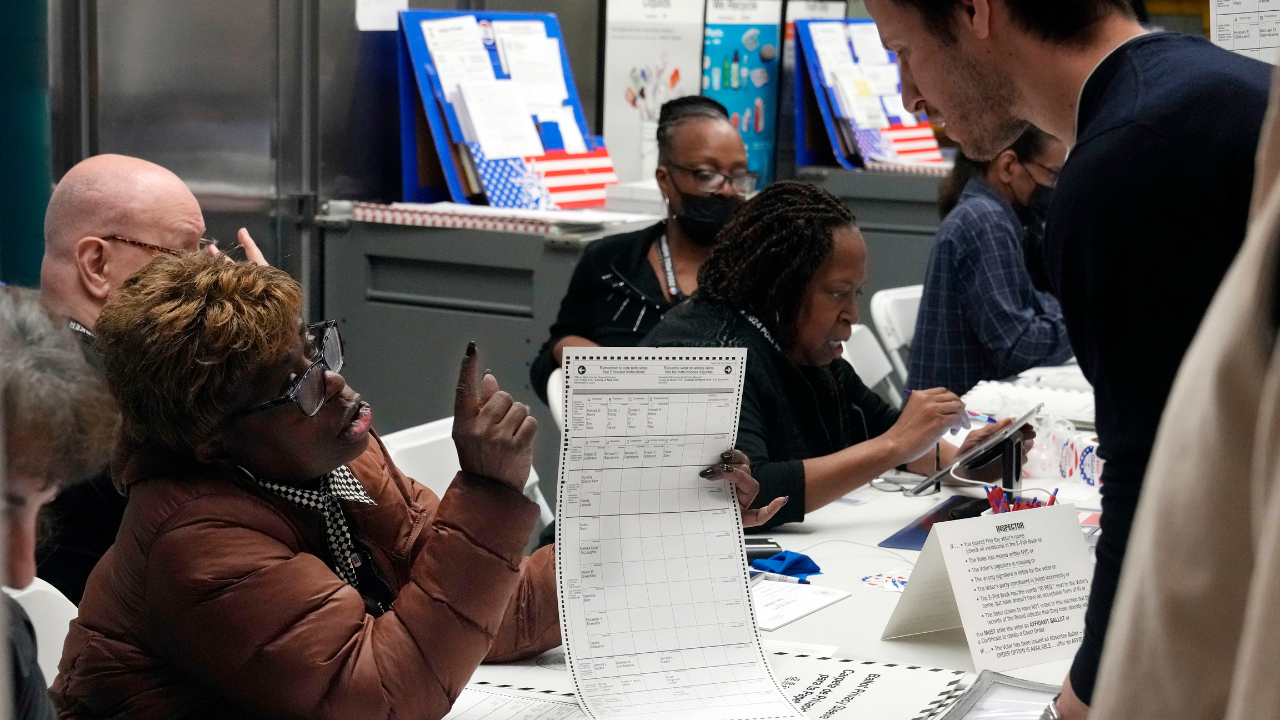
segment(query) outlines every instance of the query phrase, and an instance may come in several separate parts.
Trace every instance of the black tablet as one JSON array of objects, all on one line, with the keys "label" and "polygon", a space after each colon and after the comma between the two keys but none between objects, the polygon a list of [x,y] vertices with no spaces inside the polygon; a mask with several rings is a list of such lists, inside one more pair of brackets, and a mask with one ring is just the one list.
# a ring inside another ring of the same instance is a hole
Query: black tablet
[{"label": "black tablet", "polygon": [[[940,484],[945,477],[956,467],[985,464],[989,459],[983,456],[996,449],[999,444],[1017,432],[1033,418],[1042,408],[1044,404],[1039,404],[1011,424],[976,446],[967,451],[956,459],[953,463],[923,480],[915,487],[905,492],[910,495],[919,495],[928,491],[935,485]],[[983,462],[975,462],[981,458]]]}]

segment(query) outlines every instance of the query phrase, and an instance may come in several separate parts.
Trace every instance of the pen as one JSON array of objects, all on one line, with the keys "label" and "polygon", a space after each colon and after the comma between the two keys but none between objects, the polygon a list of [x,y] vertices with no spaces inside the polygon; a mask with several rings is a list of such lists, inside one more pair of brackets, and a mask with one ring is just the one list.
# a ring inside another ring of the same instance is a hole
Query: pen
[{"label": "pen", "polygon": [[798,584],[810,584],[807,580],[783,575],[760,571],[752,571],[751,572],[751,585],[761,580]]},{"label": "pen", "polygon": [[[968,416],[976,420],[989,424],[994,424],[998,422],[997,420],[988,415],[967,410],[966,411]],[[903,391],[904,395],[909,397],[915,391],[908,389]]]}]

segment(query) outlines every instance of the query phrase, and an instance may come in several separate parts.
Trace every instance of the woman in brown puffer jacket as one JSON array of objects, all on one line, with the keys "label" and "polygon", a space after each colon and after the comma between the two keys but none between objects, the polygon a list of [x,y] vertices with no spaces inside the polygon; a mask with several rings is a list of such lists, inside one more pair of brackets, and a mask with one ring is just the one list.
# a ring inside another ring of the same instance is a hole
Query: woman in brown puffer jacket
[{"label": "woman in brown puffer jacket", "polygon": [[299,285],[279,270],[195,255],[157,258],[123,285],[102,312],[96,330],[127,429],[119,441],[112,471],[130,501],[116,542],[91,574],[77,620],[72,623],[52,694],[63,718],[224,718],[252,716],[326,718],[442,718],[481,660],[515,660],[560,643],[552,549],[522,560],[522,550],[539,510],[520,493],[529,472],[535,421],[487,375],[474,390],[477,359],[472,346],[462,364],[453,432],[462,468],[442,498],[398,472],[371,428],[371,409],[340,377],[341,346],[334,323],[301,326]]}]

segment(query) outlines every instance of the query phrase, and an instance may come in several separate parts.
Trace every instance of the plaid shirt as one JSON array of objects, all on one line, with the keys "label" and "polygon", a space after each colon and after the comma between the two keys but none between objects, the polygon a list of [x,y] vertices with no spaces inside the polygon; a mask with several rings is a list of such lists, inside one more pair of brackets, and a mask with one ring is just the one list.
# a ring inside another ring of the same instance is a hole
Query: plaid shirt
[{"label": "plaid shirt", "polygon": [[1024,261],[1022,227],[1010,203],[982,179],[973,179],[967,184],[956,207],[944,219],[930,258],[908,364],[908,389],[944,387],[962,396],[980,381],[1005,378],[1032,367],[1062,364],[1073,355],[1059,302],[1052,295],[1035,290]]}]

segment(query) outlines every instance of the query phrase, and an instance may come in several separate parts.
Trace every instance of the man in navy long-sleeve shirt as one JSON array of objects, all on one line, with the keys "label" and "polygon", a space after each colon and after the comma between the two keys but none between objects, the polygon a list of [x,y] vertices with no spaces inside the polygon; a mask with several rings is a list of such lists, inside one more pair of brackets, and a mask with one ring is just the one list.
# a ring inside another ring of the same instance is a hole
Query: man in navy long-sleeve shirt
[{"label": "man in navy long-sleeve shirt", "polygon": [[973,158],[992,157],[1030,122],[1074,147],[1060,177],[1049,215],[1045,248],[1052,284],[1061,304],[1074,350],[1096,394],[1100,456],[1104,458],[1102,532],[1083,641],[1056,707],[1065,720],[1086,717],[1130,528],[1155,434],[1176,370],[1221,279],[1243,240],[1253,175],[1253,158],[1268,97],[1270,67],[1214,47],[1208,41],[1174,34],[1148,34],[1135,20],[1128,0],[866,0],[886,47],[899,55],[905,106],[946,122],[947,133]]}]

